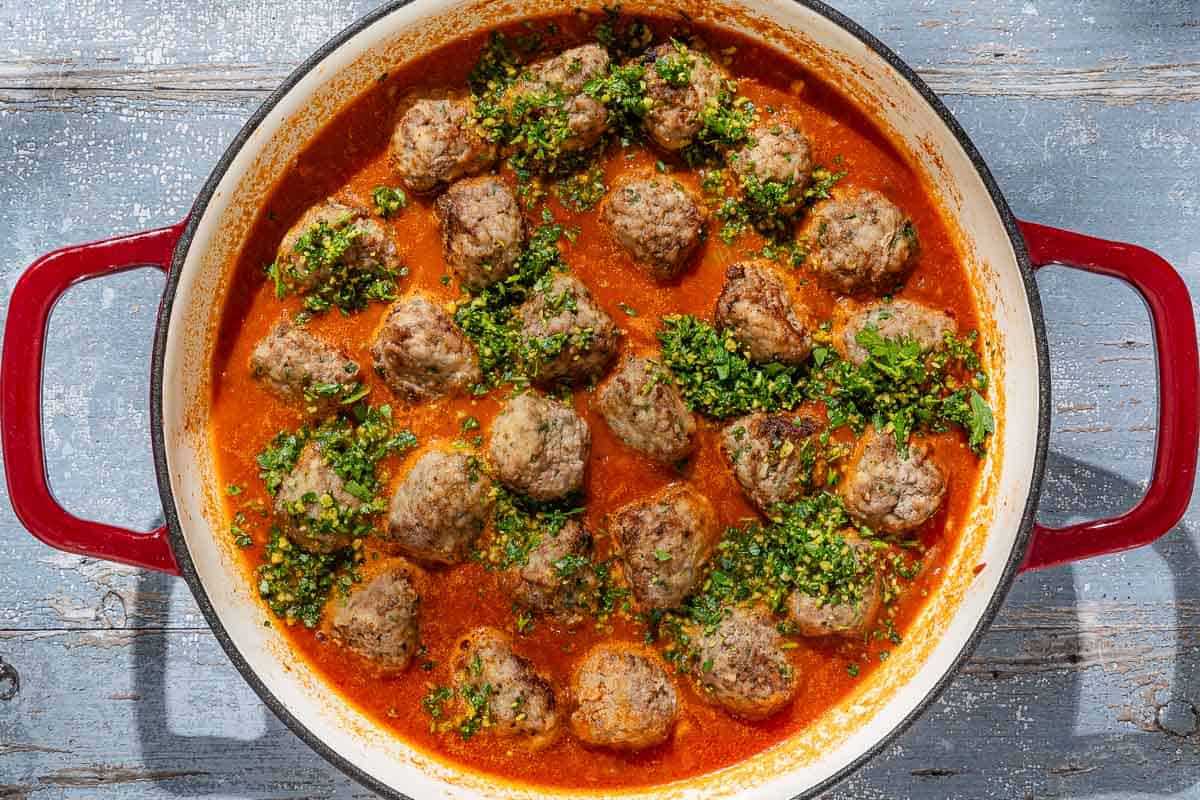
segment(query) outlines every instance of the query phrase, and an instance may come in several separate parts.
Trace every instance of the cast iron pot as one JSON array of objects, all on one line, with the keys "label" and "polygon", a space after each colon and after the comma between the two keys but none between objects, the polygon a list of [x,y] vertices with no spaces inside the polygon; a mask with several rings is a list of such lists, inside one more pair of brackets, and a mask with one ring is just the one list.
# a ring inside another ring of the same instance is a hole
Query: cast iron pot
[{"label": "cast iron pot", "polygon": [[[1147,544],[1173,527],[1187,508],[1196,469],[1200,382],[1192,307],[1184,282],[1164,260],[1143,249],[1016,221],[974,146],[940,101],[903,61],[855,23],[814,0],[721,0],[687,6],[691,17],[727,26],[796,55],[872,110],[939,189],[948,214],[960,222],[969,271],[977,287],[986,337],[997,347],[989,358],[998,427],[981,479],[976,507],[947,565],[943,588],[930,601],[890,660],[835,708],[793,738],[731,768],[676,784],[633,792],[646,797],[733,795],[746,798],[811,797],[868,760],[928,706],[969,656],[1019,572]],[[182,575],[231,660],[262,698],[301,738],[344,771],[385,796],[536,797],[546,793],[464,772],[392,737],[294,663],[279,631],[262,625],[263,611],[226,535],[208,437],[208,402],[215,327],[234,256],[276,178],[320,126],[394,65],[461,35],[520,17],[572,9],[574,2],[416,0],[388,4],[345,30],[295,71],[243,128],[209,177],[187,220],[170,227],[57,251],[31,265],[12,294],[0,368],[0,407],[7,480],[15,513],[34,535],[55,548]],[[46,321],[57,298],[73,283],[148,264],[168,271],[153,351],[151,404],[154,454],[166,525],[142,534],[74,517],[57,505],[47,485],[41,436],[40,382]],[[1135,286],[1150,307],[1158,358],[1158,441],[1152,481],[1144,500],[1119,517],[1051,531],[1035,523],[1047,447],[1050,389],[1045,332],[1033,275],[1036,268],[1052,261],[1120,278]],[[676,13],[677,4],[627,3],[629,12]]]}]

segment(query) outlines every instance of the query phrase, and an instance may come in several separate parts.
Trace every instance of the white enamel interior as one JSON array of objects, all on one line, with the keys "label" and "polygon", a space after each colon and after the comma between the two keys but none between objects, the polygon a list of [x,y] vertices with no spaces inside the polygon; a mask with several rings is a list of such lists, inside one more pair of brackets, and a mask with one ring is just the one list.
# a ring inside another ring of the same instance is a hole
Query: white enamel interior
[{"label": "white enamel interior", "polygon": [[[959,221],[993,350],[990,367],[995,378],[991,400],[1003,415],[981,490],[986,495],[948,566],[945,591],[933,598],[901,648],[855,694],[792,740],[723,772],[632,794],[657,797],[735,795],[751,799],[801,795],[847,766],[905,719],[948,671],[995,595],[1014,545],[1033,477],[1040,395],[1034,329],[1029,303],[1010,241],[985,186],[953,134],[906,80],[857,38],[814,11],[786,0],[724,0],[689,9],[691,16],[716,21],[790,50],[823,70],[864,103],[902,140],[941,192],[948,214]],[[330,54],[282,99],[236,155],[199,222],[178,283],[166,345],[162,399],[169,474],[186,546],[209,601],[236,650],[293,717],[347,762],[387,786],[413,797],[537,797],[554,793],[506,785],[460,772],[381,732],[371,721],[329,691],[291,656],[276,628],[263,627],[264,614],[230,550],[224,522],[216,514],[217,483],[209,443],[207,408],[213,331],[229,265],[271,183],[315,129],[395,62],[427,50],[453,36],[530,13],[546,13],[554,6],[537,0],[473,5],[452,0],[416,0],[371,24]],[[650,8],[643,3],[625,5],[628,11]]]}]

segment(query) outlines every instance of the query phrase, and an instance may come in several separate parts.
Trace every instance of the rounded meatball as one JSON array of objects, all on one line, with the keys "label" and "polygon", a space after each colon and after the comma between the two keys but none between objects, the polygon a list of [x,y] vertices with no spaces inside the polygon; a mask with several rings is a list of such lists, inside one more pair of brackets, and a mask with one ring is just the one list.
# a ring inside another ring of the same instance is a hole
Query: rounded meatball
[{"label": "rounded meatball", "polygon": [[673,464],[688,458],[696,449],[696,421],[677,388],[673,377],[666,367],[652,360],[640,357],[627,358],[599,390],[597,398],[598,407],[614,434],[627,445],[661,462]]},{"label": "rounded meatball", "polygon": [[576,706],[569,720],[572,733],[586,744],[624,750],[639,750],[663,743],[669,736],[679,716],[680,704],[676,690],[658,657],[650,651],[633,645],[612,643],[596,645],[575,668],[572,681],[572,693]]},{"label": "rounded meatball", "polygon": [[[289,291],[305,294],[329,278],[335,267],[343,267],[348,270],[375,273],[385,270],[396,272],[402,266],[394,240],[387,228],[364,209],[328,200],[309,209],[288,231],[281,242],[276,259],[277,280]],[[345,233],[345,247],[328,247],[323,240],[329,235]],[[315,251],[321,257],[309,258]]]},{"label": "rounded meatball", "polygon": [[398,395],[409,402],[419,402],[464,392],[482,380],[476,349],[444,311],[423,295],[414,294],[395,303],[390,310],[371,348],[374,368],[387,385]]},{"label": "rounded meatball", "polygon": [[802,201],[804,190],[809,182],[813,167],[810,144],[804,133],[788,123],[781,122],[753,129],[749,142],[730,158],[730,167],[738,176],[743,186],[755,183],[771,183],[781,185],[787,189],[787,197],[794,205]]},{"label": "rounded meatball", "polygon": [[695,662],[700,666],[692,670],[693,678],[702,697],[732,714],[750,720],[766,719],[779,711],[795,697],[800,685],[800,676],[787,657],[783,640],[772,618],[763,609],[738,606],[729,609],[711,633],[698,626],[691,628],[692,641],[696,649]]},{"label": "rounded meatball", "polygon": [[507,590],[515,602],[535,612],[554,616],[565,625],[571,626],[579,623],[590,606],[589,593],[596,581],[590,558],[593,550],[593,537],[579,520],[573,518],[566,521],[558,531],[545,533],[530,550],[525,564],[504,573],[502,579]]},{"label": "rounded meatball", "polygon": [[603,374],[615,354],[619,338],[619,332],[609,315],[600,308],[586,286],[580,280],[568,275],[559,275],[553,279],[549,287],[532,295],[519,309],[521,333],[525,341],[529,369],[536,383],[543,386],[587,383]]},{"label": "rounded meatball", "polygon": [[861,584],[861,595],[853,600],[842,602],[828,602],[796,590],[787,599],[787,611],[789,619],[803,636],[814,637],[837,635],[849,638],[860,638],[866,636],[874,622],[882,602],[881,574],[873,562],[871,545],[851,536],[845,536],[848,545],[854,552],[859,574],[866,578]]},{"label": "rounded meatball", "polygon": [[555,696],[550,682],[537,671],[531,662],[515,653],[510,639],[501,631],[487,627],[480,627],[465,635],[455,647],[453,666],[455,687],[460,698],[465,723],[473,723],[479,732],[488,732],[501,737],[521,737],[528,746],[536,748],[548,745],[558,731],[559,717]]},{"label": "rounded meatball", "polygon": [[624,249],[631,259],[643,267],[657,280],[669,280],[679,275],[704,239],[705,217],[699,202],[676,181],[662,177],[629,180],[618,186],[604,201],[601,217],[617,244]]},{"label": "rounded meatball", "polygon": [[643,117],[644,128],[654,143],[665,150],[676,151],[688,146],[703,125],[702,113],[709,105],[717,103],[726,77],[722,70],[707,54],[692,49],[675,41],[663,43],[649,50],[641,59],[645,67],[645,91],[651,105]]},{"label": "rounded meatball", "polygon": [[496,158],[496,148],[484,139],[473,120],[469,101],[450,98],[428,98],[414,100],[400,117],[391,139],[390,158],[392,168],[407,188],[416,193],[430,192],[460,177],[477,174],[490,168]]},{"label": "rounded meatball", "polygon": [[809,261],[816,271],[821,283],[830,290],[853,295],[867,294],[882,295],[895,291],[908,276],[915,264],[918,246],[915,228],[901,210],[878,192],[867,190],[845,199],[836,199],[822,205],[813,216],[812,224],[816,232]]},{"label": "rounded meatball", "polygon": [[485,525],[492,502],[492,482],[482,471],[476,459],[464,453],[434,449],[426,453],[413,465],[392,497],[386,538],[403,554],[423,562],[452,564],[464,561]]},{"label": "rounded meatball", "polygon": [[349,546],[353,538],[347,521],[360,513],[363,502],[347,491],[344,480],[325,460],[316,442],[309,442],[303,449],[294,467],[281,481],[275,495],[274,509],[286,534],[300,548],[311,552],[326,553]]},{"label": "rounded meatball", "polygon": [[359,365],[340,349],[316,337],[284,318],[255,346],[250,359],[251,374],[269,391],[289,404],[322,415],[334,412],[352,387],[358,385]]},{"label": "rounded meatball", "polygon": [[755,413],[735,420],[723,430],[721,440],[721,447],[743,491],[760,510],[769,515],[779,503],[789,503],[801,498],[815,483],[822,483],[823,465],[819,463],[819,447],[813,436],[819,431],[819,424],[810,418],[781,414]]},{"label": "rounded meatball", "polygon": [[402,559],[396,558],[372,563],[367,567],[372,574],[365,582],[352,586],[347,597],[336,597],[329,602],[334,605],[330,623],[332,632],[338,641],[384,670],[399,672],[407,668],[419,645],[419,632],[422,576],[419,569]]},{"label": "rounded meatball", "polygon": [[843,493],[849,513],[862,523],[879,532],[896,534],[914,530],[931,518],[941,506],[946,490],[946,477],[940,466],[933,460],[931,448],[923,442],[909,441],[906,453],[901,453],[891,431],[879,432],[870,427],[858,444],[849,464],[843,486]]},{"label": "rounded meatball", "polygon": [[539,501],[559,499],[581,488],[591,446],[591,437],[589,427],[571,406],[531,393],[523,393],[507,401],[493,422],[488,452],[497,478],[508,487]]},{"label": "rounded meatball", "polygon": [[511,107],[515,101],[523,99],[537,103],[537,107],[547,111],[561,109],[566,119],[567,136],[559,146],[565,153],[584,150],[596,143],[608,127],[608,112],[606,106],[583,91],[584,86],[591,78],[602,76],[608,68],[610,59],[606,49],[597,44],[589,44],[569,49],[555,56],[544,59],[531,65],[524,76],[505,93],[505,102]]},{"label": "rounded meatball", "polygon": [[645,610],[675,608],[697,585],[720,535],[715,511],[706,497],[686,485],[672,485],[648,500],[630,503],[615,511],[610,519],[609,528],[619,549],[624,574],[639,605]]},{"label": "rounded meatball", "polygon": [[718,328],[729,331],[755,361],[798,365],[807,359],[814,346],[808,329],[796,314],[789,292],[770,266],[758,262],[734,263],[726,269],[726,281],[716,303],[715,320]]},{"label": "rounded meatball", "polygon": [[857,366],[868,360],[869,352],[857,342],[857,338],[860,332],[868,328],[875,329],[883,339],[906,339],[915,340],[923,350],[937,350],[943,346],[945,333],[954,333],[958,330],[954,319],[945,313],[911,301],[895,300],[888,303],[874,303],[842,320],[835,326],[834,343],[843,356]]},{"label": "rounded meatball", "polygon": [[513,274],[520,256],[524,237],[522,216],[515,196],[505,181],[495,176],[485,176],[458,181],[452,185],[435,201],[434,212],[441,228],[443,257],[465,288],[476,291]]}]

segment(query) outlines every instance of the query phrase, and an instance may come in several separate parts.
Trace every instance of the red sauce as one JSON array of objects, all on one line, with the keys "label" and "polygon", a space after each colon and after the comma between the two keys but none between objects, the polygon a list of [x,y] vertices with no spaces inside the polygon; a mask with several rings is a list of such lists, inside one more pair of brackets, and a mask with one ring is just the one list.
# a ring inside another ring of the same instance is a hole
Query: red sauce
[{"label": "red sauce", "polygon": [[[585,748],[568,735],[534,757],[481,735],[465,743],[454,733],[433,734],[419,702],[433,684],[449,685],[449,649],[455,639],[474,626],[491,625],[512,632],[515,618],[493,575],[471,563],[436,572],[437,589],[424,598],[421,637],[436,665],[429,673],[415,666],[401,676],[385,677],[320,633],[295,624],[285,630],[298,655],[340,694],[410,743],[472,770],[524,782],[582,789],[656,784],[718,769],[763,750],[809,724],[880,665],[880,653],[896,644],[806,640],[789,654],[804,677],[802,693],[790,707],[763,723],[741,722],[702,702],[685,678],[677,681],[685,707],[672,741],[635,755]],[[279,430],[299,427],[301,415],[261,389],[250,377],[250,352],[281,315],[299,310],[299,299],[277,300],[262,274],[285,232],[309,206],[333,196],[368,208],[373,187],[397,184],[387,165],[387,145],[398,95],[463,84],[483,41],[469,38],[401,67],[327,126],[283,176],[261,212],[239,257],[222,317],[212,389],[212,437],[222,481],[247,487],[244,494],[228,502],[230,515],[248,501],[270,504],[253,459]],[[974,295],[949,226],[942,217],[930,186],[859,108],[819,78],[777,52],[724,32],[704,29],[703,38],[717,49],[737,46],[728,67],[740,78],[740,92],[758,104],[797,112],[814,146],[814,161],[849,171],[838,189],[878,188],[911,215],[921,238],[921,261],[900,295],[947,310],[965,332],[977,326]],[[565,260],[625,333],[622,352],[656,351],[655,332],[662,314],[686,311],[710,319],[726,266],[756,244],[752,236],[730,246],[710,235],[698,264],[677,284],[657,285],[616,250],[599,226],[596,210],[571,214],[553,203],[559,222],[580,228],[574,244],[564,243]],[[932,436],[935,457],[950,478],[946,505],[919,533],[928,548],[921,573],[891,610],[901,634],[941,580],[941,567],[971,509],[980,465],[958,432]],[[574,402],[591,427],[593,442],[585,523],[602,533],[604,515],[622,503],[648,495],[680,476],[619,444],[595,410],[590,392],[579,390]],[[400,290],[419,290],[444,303],[458,298],[457,286],[440,282],[446,273],[429,198],[411,197],[409,207],[388,222],[410,272]],[[577,658],[593,644],[607,638],[642,640],[643,627],[618,615],[609,633],[586,626],[569,633],[542,619],[528,635],[514,636],[517,649],[563,687]],[[411,428],[423,442],[457,438],[463,416],[476,416],[486,429],[498,406],[494,397],[460,399],[406,409],[367,367],[372,402],[391,402],[399,424]],[[734,524],[754,514],[718,452],[715,424],[704,422],[699,452],[684,475],[711,498],[724,524]],[[368,348],[386,308],[378,304],[348,319],[335,311],[312,320],[312,333],[343,346],[364,368],[370,365]],[[822,320],[830,317],[836,298],[796,272],[795,296]],[[610,187],[621,173],[652,168],[656,155],[639,151],[633,159],[614,146],[605,169]],[[246,524],[256,543],[243,551],[248,580],[259,562],[270,522],[251,513]],[[559,19],[566,41],[587,33],[576,18]],[[408,462],[395,457],[383,463],[394,484]],[[672,175],[694,186],[695,178],[681,169]],[[622,302],[638,310],[637,318],[622,313]],[[598,536],[599,554],[607,554],[608,541]],[[857,678],[848,673],[851,662],[860,665]]]}]

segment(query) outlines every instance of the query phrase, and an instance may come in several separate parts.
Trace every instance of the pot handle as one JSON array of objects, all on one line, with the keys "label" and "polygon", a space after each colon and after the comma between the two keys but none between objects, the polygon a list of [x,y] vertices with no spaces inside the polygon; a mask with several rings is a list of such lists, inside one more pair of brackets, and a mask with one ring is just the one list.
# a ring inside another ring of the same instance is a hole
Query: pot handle
[{"label": "pot handle", "polygon": [[21,276],[12,290],[0,364],[0,432],[8,490],[15,513],[25,527],[42,542],[56,549],[178,575],[179,571],[164,525],[146,534],[74,516],[61,507],[51,493],[47,480],[42,435],[41,399],[44,346],[48,320],[53,306],[65,291],[77,282],[151,265],[168,270],[182,224],[62,249],[37,259]]},{"label": "pot handle", "polygon": [[1019,222],[1035,269],[1053,263],[1118,278],[1135,287],[1149,307],[1157,355],[1158,421],[1153,475],[1146,494],[1132,509],[1116,517],[1057,528],[1036,525],[1021,570],[1027,571],[1134,548],[1153,542],[1174,527],[1186,512],[1193,490],[1200,439],[1200,368],[1193,310],[1187,287],[1180,275],[1163,258],[1141,247],[1090,237],[1029,222]]}]

